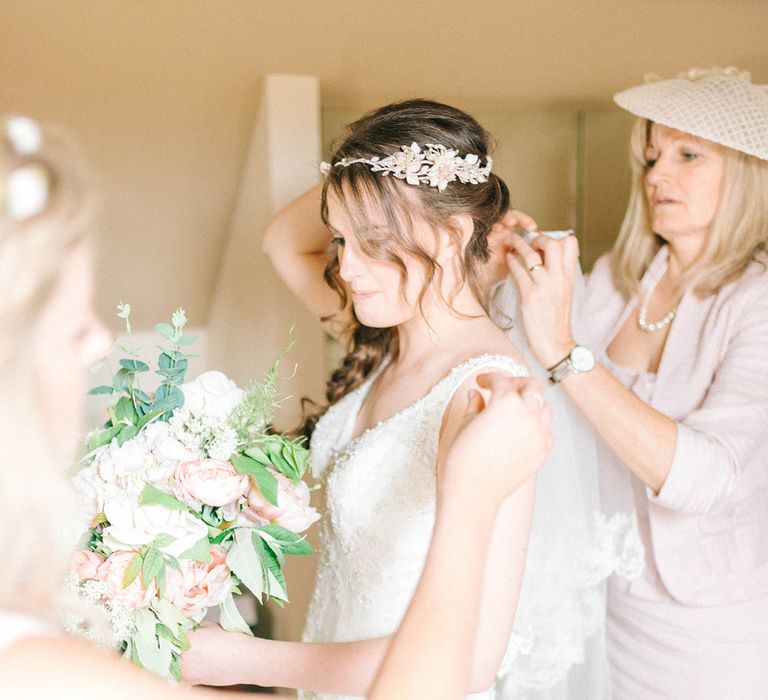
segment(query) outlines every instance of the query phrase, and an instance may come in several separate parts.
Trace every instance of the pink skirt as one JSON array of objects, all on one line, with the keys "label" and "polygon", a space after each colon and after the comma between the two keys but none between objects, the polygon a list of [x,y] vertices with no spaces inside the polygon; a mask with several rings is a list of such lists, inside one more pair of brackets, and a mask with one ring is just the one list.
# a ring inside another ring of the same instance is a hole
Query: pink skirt
[{"label": "pink skirt", "polygon": [[651,600],[631,594],[624,582],[619,581],[609,585],[607,622],[608,652],[611,669],[614,700],[765,700],[768,696],[768,598],[735,605],[703,608],[688,607],[673,601]]}]

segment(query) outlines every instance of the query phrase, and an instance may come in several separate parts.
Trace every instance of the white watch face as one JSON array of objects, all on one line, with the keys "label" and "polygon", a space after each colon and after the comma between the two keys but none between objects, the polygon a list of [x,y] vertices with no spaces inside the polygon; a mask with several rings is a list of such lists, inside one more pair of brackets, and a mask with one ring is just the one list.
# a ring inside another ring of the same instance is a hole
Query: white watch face
[{"label": "white watch face", "polygon": [[592,370],[595,364],[594,356],[590,350],[581,346],[575,346],[570,355],[571,364],[576,372],[586,372]]}]

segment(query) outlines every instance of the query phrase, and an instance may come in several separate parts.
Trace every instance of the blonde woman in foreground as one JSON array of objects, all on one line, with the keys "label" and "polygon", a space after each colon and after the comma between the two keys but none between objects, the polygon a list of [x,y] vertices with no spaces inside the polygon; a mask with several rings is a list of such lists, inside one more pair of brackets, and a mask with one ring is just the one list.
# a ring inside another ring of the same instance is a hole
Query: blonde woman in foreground
[{"label": "blonde woman in foreground", "polygon": [[[7,698],[76,698],[102,696],[113,698],[225,697],[221,693],[171,686],[111,654],[61,634],[56,618],[60,586],[66,572],[77,529],[64,472],[77,447],[86,387],[86,368],[108,352],[110,337],[93,310],[93,285],[88,241],[92,230],[92,197],[75,154],[55,131],[43,134],[33,120],[15,117],[0,120],[0,437],[4,446],[0,466],[0,550],[4,568],[0,586],[0,696]],[[486,549],[499,503],[540,466],[550,445],[548,408],[542,407],[535,382],[492,374],[478,380],[489,392],[472,392],[465,421],[448,456],[433,542],[425,571],[400,633],[396,635],[372,691],[372,697],[460,697],[468,674],[470,649]],[[471,540],[465,568],[446,575],[451,551]],[[510,431],[519,432],[522,449],[513,455],[499,447],[499,434],[508,439]],[[438,615],[443,604],[454,611],[450,622]],[[476,496],[470,506],[462,498],[470,484]]]}]

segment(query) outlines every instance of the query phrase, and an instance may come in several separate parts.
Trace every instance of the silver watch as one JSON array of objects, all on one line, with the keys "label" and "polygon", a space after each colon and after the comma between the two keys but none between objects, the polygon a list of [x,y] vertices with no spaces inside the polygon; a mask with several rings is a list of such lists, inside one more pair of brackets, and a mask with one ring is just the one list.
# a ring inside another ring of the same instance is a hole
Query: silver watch
[{"label": "silver watch", "polygon": [[588,349],[582,346],[576,345],[566,357],[552,367],[548,368],[550,383],[555,384],[559,383],[566,377],[572,374],[583,372],[588,372],[594,368],[595,364],[594,354]]}]

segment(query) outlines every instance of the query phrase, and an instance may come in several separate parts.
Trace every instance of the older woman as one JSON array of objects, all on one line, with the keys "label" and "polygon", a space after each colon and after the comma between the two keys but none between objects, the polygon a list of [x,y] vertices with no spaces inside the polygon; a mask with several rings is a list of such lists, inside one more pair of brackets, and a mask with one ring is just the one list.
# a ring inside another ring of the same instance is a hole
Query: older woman
[{"label": "older woman", "polygon": [[[616,94],[616,103],[639,117],[630,142],[634,186],[625,220],[613,251],[597,262],[588,283],[588,308],[591,328],[571,328],[569,320],[573,273],[578,253],[575,238],[552,242],[541,235],[529,246],[520,236],[509,236],[508,266],[521,292],[524,326],[536,356],[607,442],[605,460],[618,460],[631,475],[633,496],[646,552],[646,568],[639,580],[612,583],[609,593],[608,636],[616,698],[764,698],[768,687],[768,402],[768,254],[768,90],[750,82],[749,75],[730,69],[723,71],[695,71],[676,79],[648,83]],[[511,211],[506,226],[536,227],[529,218]]]},{"label": "older woman", "polygon": [[[226,694],[174,687],[59,631],[56,618],[59,591],[74,544],[75,519],[63,471],[77,445],[86,385],[86,368],[109,350],[109,336],[93,310],[93,285],[88,241],[92,227],[92,199],[74,151],[55,132],[43,132],[34,121],[22,117],[0,118],[0,437],[4,446],[0,462],[0,557],[4,565],[0,582],[0,697],[30,699],[99,697],[124,698],[230,697]],[[472,634],[486,553],[477,543],[489,541],[501,501],[540,466],[549,448],[550,410],[542,405],[536,381],[491,374],[480,380],[489,393],[475,390],[469,400],[469,411],[447,460],[447,471],[429,560],[412,606],[373,687],[375,697],[401,697],[408,693],[424,697],[423,688],[438,688],[440,698],[460,697],[469,672]],[[513,455],[501,448],[502,427],[513,422],[526,448]],[[463,571],[455,572],[453,557],[456,546],[469,550]],[[436,601],[453,610],[450,620],[437,613]],[[471,489],[476,497],[467,505],[465,493]],[[450,668],[443,672],[444,659],[450,659]]]}]

